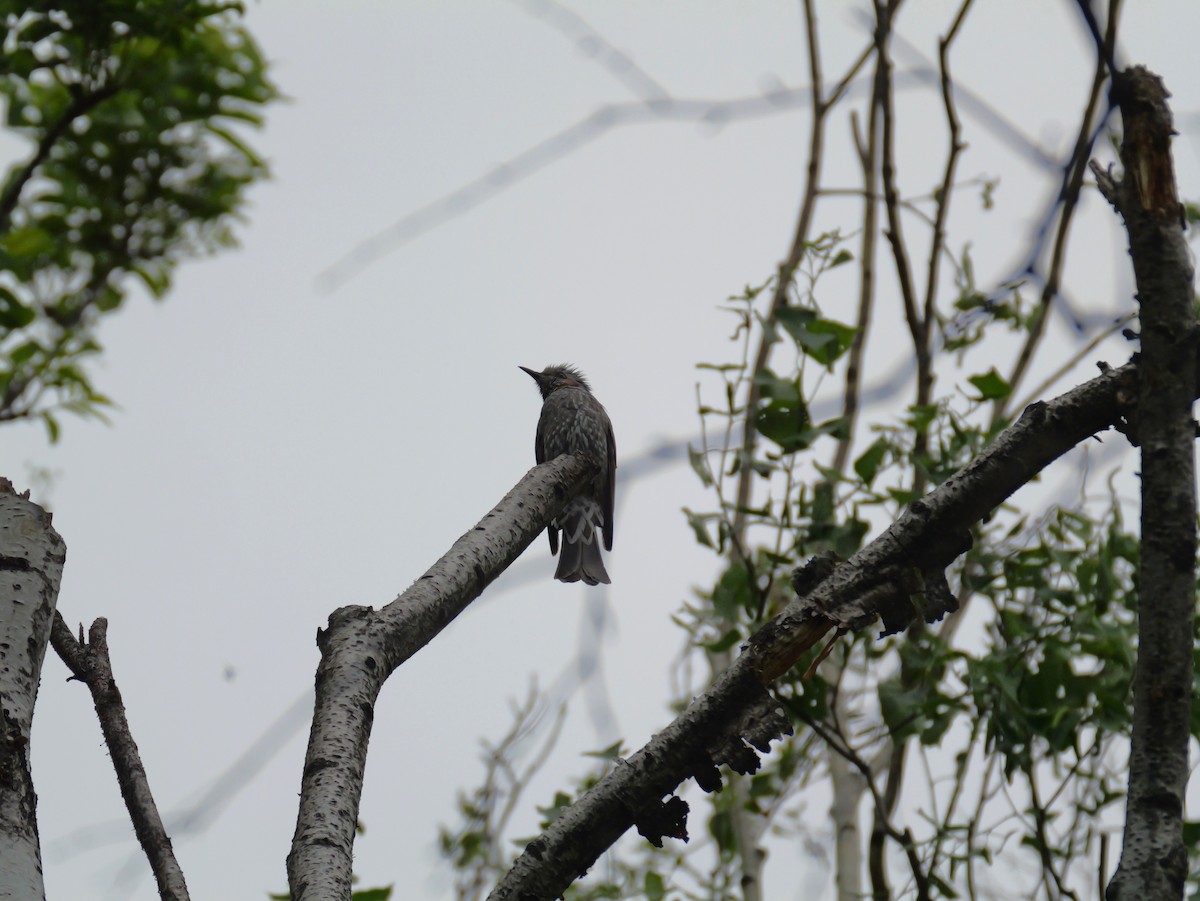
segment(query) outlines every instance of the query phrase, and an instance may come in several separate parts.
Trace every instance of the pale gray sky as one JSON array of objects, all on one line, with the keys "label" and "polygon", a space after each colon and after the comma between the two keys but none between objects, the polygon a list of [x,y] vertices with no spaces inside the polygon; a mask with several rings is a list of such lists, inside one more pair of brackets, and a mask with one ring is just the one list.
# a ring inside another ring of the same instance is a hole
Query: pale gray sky
[{"label": "pale gray sky", "polygon": [[[624,124],[362,269],[332,293],[318,290],[318,276],[365,240],[608,105],[639,100],[632,87],[518,2],[294,2],[251,4],[247,20],[290,101],[273,106],[255,143],[271,161],[275,179],[253,190],[240,250],[184,266],[165,304],[136,298],[104,328],[95,384],[119,403],[111,426],[67,420],[60,445],[48,448],[38,426],[5,427],[7,472],[20,485],[28,463],[55,471],[50,501],[69,550],[59,608],[70,623],[108,616],[114,665],[155,794],[167,815],[195,801],[313,682],[316,631],[337,605],[389,603],[531,467],[538,393],[518,367],[568,360],[584,368],[613,419],[622,461],[696,432],[694,363],[728,359],[732,321],[718,309],[726,297],[769,276],[790,243],[802,180],[809,111],[800,105],[717,126],[677,120]],[[366,886],[396,881],[400,898],[444,898],[449,882],[434,850],[438,824],[454,822],[454,796],[479,778],[477,738],[500,736],[532,677],[549,686],[572,662],[580,630],[591,630],[584,590],[553,582],[546,544],[539,540],[518,564],[533,580],[510,573],[386,685],[375,720],[355,868]],[[538,805],[591,763],[578,755],[622,737],[635,748],[668,720],[668,666],[683,638],[669,616],[717,571],[715,558],[695,546],[679,508],[712,506],[690,469],[676,466],[626,486],[619,508],[608,605],[602,664],[617,725],[605,733],[576,705],[550,767],[529,798],[516,832],[532,833]],[[87,695],[49,655],[32,739],[49,897],[152,899],[156,894],[132,835]],[[808,84],[797,3],[592,2],[571,5],[676,99],[725,100]],[[1091,74],[1091,55],[1069,2],[983,2],[974,9],[952,59],[959,82],[989,100],[1050,156],[1067,154]],[[307,731],[301,728],[215,819],[174,842],[195,898],[256,898],[282,889]],[[965,116],[969,144],[959,174],[999,178],[995,209],[985,214],[971,190],[958,196],[952,239],[970,242],[982,286],[1011,274],[1056,183]],[[1126,11],[1122,50],[1164,76],[1179,116],[1200,109],[1192,50],[1180,36],[1200,33],[1200,5],[1182,0],[1149,0]],[[1089,191],[1073,239],[1068,284],[1083,313],[1115,310],[1131,290],[1123,239],[1111,212]],[[915,85],[901,102],[900,185],[923,194],[939,180],[945,144],[938,96]],[[852,3],[819,2],[826,72],[838,74],[867,38]],[[902,15],[902,33],[929,54],[958,4],[915,0]],[[827,184],[858,185],[845,110],[831,119]],[[1184,194],[1200,195],[1198,145],[1185,120],[1176,155]],[[825,311],[850,321],[855,284],[849,268],[826,284]],[[858,202],[824,204],[817,229],[854,225]],[[768,897],[821,898],[812,884],[791,883]],[[1129,351],[1120,341],[1096,353],[1118,363]],[[1056,319],[1052,339],[1072,347],[1073,334]],[[903,349],[881,337],[871,353]]]}]

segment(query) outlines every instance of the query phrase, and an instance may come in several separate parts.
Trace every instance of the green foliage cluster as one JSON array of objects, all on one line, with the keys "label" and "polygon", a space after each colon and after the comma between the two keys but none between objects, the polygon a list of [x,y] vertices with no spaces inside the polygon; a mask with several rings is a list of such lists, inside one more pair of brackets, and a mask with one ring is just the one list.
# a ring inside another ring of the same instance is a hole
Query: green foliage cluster
[{"label": "green foliage cluster", "polygon": [[[806,675],[815,650],[777,685],[777,695],[795,722],[796,733],[750,781],[746,810],[768,816],[778,831],[804,807],[804,789],[815,779],[828,780],[831,754],[867,770],[882,747],[911,744],[953,762],[954,779],[915,798],[922,822],[908,836],[933,895],[958,898],[968,868],[1001,852],[1012,838],[1037,856],[1064,865],[1097,847],[1103,829],[1098,814],[1123,798],[1122,741],[1129,733],[1136,608],[1137,539],[1125,532],[1116,500],[1102,510],[1056,509],[1034,524],[1010,510],[975,530],[973,548],[949,574],[965,609],[937,627],[916,624],[906,634],[880,641],[869,635],[847,637],[829,661]],[[789,577],[795,564],[824,551],[846,557],[857,550],[873,527],[889,522],[922,491],[945,481],[982,450],[1004,423],[989,424],[981,414],[991,402],[1008,396],[1010,388],[996,370],[960,376],[963,387],[927,406],[910,408],[898,423],[874,426],[875,436],[843,472],[818,462],[846,433],[839,420],[792,430],[758,429],[767,442],[752,461],[727,437],[708,445],[708,433],[735,434],[750,373],[744,362],[703,367],[720,375],[724,407],[702,406],[706,445],[691,451],[692,468],[718,499],[713,511],[684,511],[699,542],[725,557],[727,566],[712,589],[684,606],[677,619],[698,651],[713,656],[737,647],[790,598]],[[985,792],[969,805],[963,795],[982,786],[1023,796],[1007,830],[980,833]],[[810,348],[796,334],[793,372],[758,380],[789,385],[788,403],[805,410],[805,367]],[[733,833],[727,826],[729,798],[713,798],[708,820],[721,857],[734,860]],[[812,281],[799,298],[807,323],[823,322],[811,290],[831,253],[821,240],[810,248]],[[745,466],[753,470],[760,488],[752,505],[738,508],[725,483]],[[730,301],[740,323],[734,339],[745,341],[761,289],[749,289]],[[985,321],[1028,327],[1030,320],[1006,313],[1022,305],[1017,291],[1002,313]],[[963,281],[960,311],[977,310],[970,279]],[[966,351],[983,337],[983,327],[967,332],[954,350]],[[746,536],[734,554],[740,518]],[[763,389],[769,407],[778,391]]]},{"label": "green foliage cluster", "polygon": [[258,47],[238,22],[241,4],[206,0],[165,0],[151,5],[135,0],[65,0],[45,3],[0,3],[5,32],[0,88],[6,126],[25,141],[25,154],[9,168],[0,187],[0,421],[40,417],[54,440],[59,433],[56,411],[99,416],[110,401],[94,387],[83,363],[100,350],[94,329],[99,318],[121,307],[135,279],[155,298],[163,297],[180,260],[232,244],[232,227],[250,184],[266,174],[266,165],[237,133],[240,126],[261,124],[260,109],[276,96]]},{"label": "green foliage cluster", "polygon": [[[745,810],[766,815],[778,832],[804,809],[804,789],[816,779],[827,781],[832,754],[869,774],[882,748],[908,747],[950,763],[953,778],[913,793],[919,821],[903,834],[933,896],[956,897],[974,890],[972,867],[1023,847],[1046,879],[1068,877],[1072,863],[1095,855],[1108,834],[1103,814],[1123,800],[1125,742],[1131,730],[1131,689],[1136,642],[1138,540],[1125,529],[1116,497],[1109,504],[1051,510],[1035,522],[1009,508],[975,530],[973,547],[949,574],[964,610],[932,628],[918,622],[906,634],[881,641],[866,635],[848,637],[821,668],[806,674],[815,650],[777,685],[777,695],[795,722],[796,732],[750,781]],[[941,484],[982,450],[1005,422],[989,423],[983,413],[1012,390],[993,367],[980,374],[962,373],[956,391],[924,407],[911,407],[895,425],[875,425],[876,436],[843,472],[818,462],[846,433],[837,419],[814,428],[809,417],[790,431],[769,427],[758,431],[768,442],[748,461],[735,435],[750,374],[744,349],[741,363],[704,366],[720,376],[724,406],[701,405],[706,445],[691,451],[692,467],[717,498],[715,510],[685,512],[696,538],[727,561],[714,587],[683,607],[677,619],[698,653],[717,656],[736,648],[790,597],[788,578],[795,564],[826,550],[845,557],[857,550],[873,527],[887,523],[928,486]],[[807,410],[805,366],[810,350],[796,335],[793,371],[758,377],[768,407],[787,385],[789,406]],[[728,825],[730,797],[713,797],[708,821],[721,858],[732,862],[737,850]],[[725,483],[749,466],[759,486],[753,504],[739,508]],[[734,338],[745,342],[761,287],[730,299],[739,324]],[[1031,326],[1016,290],[999,313],[983,322],[1027,329]],[[1009,806],[1003,829],[982,829],[984,807],[1003,794]],[[822,322],[810,287],[798,297],[808,322]],[[964,280],[959,310],[978,310],[973,286]],[[817,276],[830,251],[818,241],[810,250]],[[968,351],[985,333],[981,325],[950,350]],[[724,437],[709,445],[713,430]]]}]

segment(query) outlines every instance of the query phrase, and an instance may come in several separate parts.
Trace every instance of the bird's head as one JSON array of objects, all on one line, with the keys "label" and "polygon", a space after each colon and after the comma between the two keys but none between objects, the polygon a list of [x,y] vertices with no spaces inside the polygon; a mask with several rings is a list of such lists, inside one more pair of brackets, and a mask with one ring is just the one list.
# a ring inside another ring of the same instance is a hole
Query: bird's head
[{"label": "bird's head", "polygon": [[579,370],[572,366],[564,364],[550,365],[540,372],[523,366],[519,367],[533,378],[537,383],[543,399],[547,398],[556,390],[560,388],[581,388],[590,392],[590,387],[585,377]]}]

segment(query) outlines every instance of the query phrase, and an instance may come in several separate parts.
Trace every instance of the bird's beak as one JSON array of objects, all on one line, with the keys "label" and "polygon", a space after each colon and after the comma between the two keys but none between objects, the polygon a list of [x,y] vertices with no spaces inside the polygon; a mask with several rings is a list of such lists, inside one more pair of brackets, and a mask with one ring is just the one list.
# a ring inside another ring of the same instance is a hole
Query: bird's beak
[{"label": "bird's beak", "polygon": [[518,367],[532,377],[540,386],[542,377],[541,373],[532,369],[522,366]]}]

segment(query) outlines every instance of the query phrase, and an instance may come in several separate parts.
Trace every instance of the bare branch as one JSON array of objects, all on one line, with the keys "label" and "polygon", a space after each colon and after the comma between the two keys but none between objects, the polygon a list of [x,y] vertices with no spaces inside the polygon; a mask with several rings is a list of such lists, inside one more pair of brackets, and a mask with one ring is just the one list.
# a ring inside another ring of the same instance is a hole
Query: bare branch
[{"label": "bare branch", "polygon": [[876,65],[873,104],[879,107],[881,128],[881,172],[885,208],[888,225],[885,234],[891,246],[906,319],[912,338],[918,366],[918,398],[926,392],[922,387],[928,379],[929,360],[927,327],[917,307],[916,294],[904,240],[899,208],[899,193],[895,177],[895,123],[892,82],[892,64],[888,50],[888,45],[896,3],[875,0],[876,23],[875,28]]},{"label": "bare branch", "polygon": [[668,102],[631,101],[606,104],[571,125],[518,153],[495,168],[403,216],[388,227],[361,241],[317,276],[318,287],[326,292],[336,290],[371,264],[440,225],[457,218],[620,126],[653,123],[682,122],[719,126],[730,122],[785,113],[809,103],[811,91],[804,89],[780,89],[766,94],[717,100],[709,99],[673,98]]},{"label": "bare branch", "polygon": [[942,182],[936,196],[936,212],[928,264],[923,320],[928,324],[933,323],[936,312],[936,300],[939,282],[940,263],[945,249],[945,233],[949,212],[951,196],[955,185],[954,178],[958,159],[965,146],[960,139],[960,124],[954,101],[954,89],[949,66],[949,51],[965,19],[973,0],[964,0],[955,19],[945,37],[939,39],[939,65],[941,76],[941,93],[947,122],[949,145]]},{"label": "bare branch", "polygon": [[[1050,265],[1045,277],[1035,317],[1008,381],[1014,393],[1026,374],[1043,335],[1051,305],[1058,296],[1062,273],[1066,258],[1067,241],[1088,163],[1098,132],[1097,127],[1093,124],[1100,101],[1102,88],[1106,80],[1106,64],[1103,55],[1098,55],[1089,94],[1081,120],[1074,148],[1070,159],[1064,170],[1058,201],[1061,206],[1053,246]],[[1107,46],[1111,49],[1115,42],[1120,10],[1120,0],[1111,0],[1106,38]],[[993,411],[992,422],[993,426],[1008,414],[1007,397],[997,401]]]},{"label": "bare branch", "polygon": [[623,83],[637,96],[648,103],[670,103],[671,93],[659,82],[632,60],[629,55],[610,42],[577,12],[553,0],[511,0],[530,15],[543,21],[573,42],[584,53],[598,62],[616,78]]},{"label": "bare branch", "polygon": [[[779,264],[771,304],[764,317],[768,323],[773,323],[780,308],[786,305],[792,276],[802,260],[819,191],[826,118],[831,108],[843,95],[846,87],[869,58],[870,48],[866,49],[852,65],[826,100],[823,96],[814,13],[811,0],[806,0],[804,5],[809,46],[812,118],[805,190],[792,243],[787,257]],[[749,503],[754,469],[747,464],[754,454],[757,441],[756,417],[761,396],[756,377],[766,369],[773,342],[768,328],[762,335],[750,374],[745,410],[741,452],[742,462],[736,495],[736,511],[733,532],[740,538],[745,528],[745,510]]]},{"label": "bare branch", "polygon": [[856,331],[849,351],[846,371],[842,416],[846,423],[845,433],[838,441],[831,467],[840,473],[844,471],[852,448],[860,401],[863,356],[871,323],[875,283],[875,257],[878,229],[877,167],[878,163],[878,104],[872,103],[869,110],[865,143],[857,133],[856,118],[852,117],[852,125],[855,129],[855,140],[863,176],[864,206],[859,270],[860,276],[859,302],[856,323]]},{"label": "bare branch", "polygon": [[322,654],[316,677],[316,704],[303,775],[297,826],[288,860],[289,883],[294,901],[318,898],[342,898],[350,895],[352,851],[375,701],[386,678],[448,625],[531,543],[593,474],[593,464],[582,456],[563,456],[533,468],[474,528],[460,537],[446,554],[397,599],[380,610],[354,606],[337,609],[316,639]]},{"label": "bare branch", "polygon": [[76,679],[85,683],[91,693],[106,745],[112,759],[119,786],[137,837],[150,865],[158,886],[159,896],[166,901],[188,901],[189,895],[182,870],[174,854],[172,844],[160,817],[138,749],[129,726],[122,698],[113,673],[107,642],[107,620],[99,617],[92,625],[85,643],[81,629],[77,640],[60,614],[56,612],[51,634],[51,644]]}]

